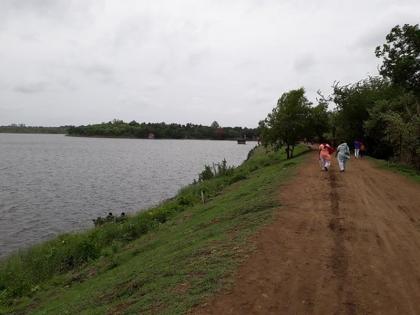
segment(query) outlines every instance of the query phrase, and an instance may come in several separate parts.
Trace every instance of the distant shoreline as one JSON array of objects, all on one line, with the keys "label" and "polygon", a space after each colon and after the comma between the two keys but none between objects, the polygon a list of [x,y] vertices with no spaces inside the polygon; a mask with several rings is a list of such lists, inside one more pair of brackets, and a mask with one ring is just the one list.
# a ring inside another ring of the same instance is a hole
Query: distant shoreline
[{"label": "distant shoreline", "polygon": [[50,132],[18,132],[4,131],[0,131],[0,134],[36,134],[41,135],[39,134],[54,135],[67,135],[66,133],[56,132],[58,133]]},{"label": "distant shoreline", "polygon": [[225,140],[236,141],[246,139],[257,141],[259,136],[259,132],[258,128],[236,127],[222,127],[215,121],[209,126],[195,124],[189,123],[185,124],[160,122],[162,123],[139,123],[135,121],[127,122],[115,119],[112,121],[95,124],[83,125],[77,126],[67,125],[50,127],[38,126],[27,126],[24,124],[13,124],[5,126],[0,126],[0,133],[21,134],[62,134],[74,137],[101,138],[134,139],[166,139],[175,140],[179,139],[198,140]]},{"label": "distant shoreline", "polygon": [[[100,138],[107,139],[126,139],[147,140],[152,140],[150,141],[159,140],[201,140],[220,141],[236,141],[239,139],[224,139],[204,138],[156,138],[152,139],[139,137],[116,136],[91,136],[77,135],[73,135],[65,134],[65,136],[77,138],[97,138],[102,139]],[[259,140],[253,139],[250,139],[245,141],[249,142],[256,142]]]},{"label": "distant shoreline", "polygon": [[[144,140],[152,140],[150,141],[159,140],[190,140],[217,141],[232,141],[236,143],[237,139],[223,139],[201,138],[158,138],[152,139],[146,138],[132,137],[128,137],[120,136],[122,137],[112,136],[91,136],[75,135],[71,135],[64,133],[57,133],[35,132],[10,132],[0,131],[0,134],[8,134],[12,135],[15,134],[38,135],[62,135],[66,137],[78,138],[82,138],[105,139],[121,139]],[[249,142],[256,142],[259,140],[253,139],[250,139],[245,141]]]},{"label": "distant shoreline", "polygon": [[69,126],[52,127],[32,126],[0,126],[0,133],[19,134],[67,134],[68,132]]}]

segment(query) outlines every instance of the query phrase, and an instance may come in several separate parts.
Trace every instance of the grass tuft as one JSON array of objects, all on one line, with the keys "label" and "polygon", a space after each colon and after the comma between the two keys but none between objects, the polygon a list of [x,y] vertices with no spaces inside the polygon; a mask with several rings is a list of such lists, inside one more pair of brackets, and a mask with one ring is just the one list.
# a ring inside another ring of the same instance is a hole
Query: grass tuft
[{"label": "grass tuft", "polygon": [[385,169],[401,174],[418,183],[420,183],[420,171],[411,166],[393,162],[391,161],[382,160],[369,157],[369,159],[373,161],[377,166],[383,169]]}]

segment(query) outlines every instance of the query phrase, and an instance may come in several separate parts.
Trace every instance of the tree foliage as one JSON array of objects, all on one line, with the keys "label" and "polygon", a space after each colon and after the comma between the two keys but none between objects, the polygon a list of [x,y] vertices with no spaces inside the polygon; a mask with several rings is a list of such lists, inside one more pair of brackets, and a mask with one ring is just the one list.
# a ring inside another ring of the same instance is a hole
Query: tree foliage
[{"label": "tree foliage", "polygon": [[327,135],[331,128],[331,114],[328,110],[328,102],[324,100],[320,100],[317,106],[309,108],[309,112],[308,121],[306,126],[305,135],[306,140],[314,142],[324,142],[328,135]]},{"label": "tree foliage", "polygon": [[189,123],[184,125],[180,124],[152,123],[139,123],[134,120],[128,123],[121,120],[113,119],[115,120],[105,123],[88,125],[84,126],[72,127],[68,129],[68,135],[75,136],[114,137],[139,138],[148,138],[152,133],[154,138],[159,139],[201,139],[224,140],[230,140],[242,138],[245,135],[247,139],[256,139],[258,135],[257,129],[237,127],[226,127],[222,128],[213,126],[207,126],[197,125]]},{"label": "tree foliage", "polygon": [[217,129],[215,128],[220,128],[220,126],[218,122],[217,121],[213,121],[211,125],[211,127]]},{"label": "tree foliage", "polygon": [[[375,157],[394,160],[414,166],[420,171],[420,33],[419,26],[406,24],[402,27],[396,25],[386,37],[386,43],[376,48],[375,55],[382,60],[379,76],[371,76],[352,84],[342,85],[338,83],[333,84],[333,94],[326,98],[322,97],[316,106],[312,106],[305,97],[303,88],[284,93],[271,113],[259,125],[264,144],[278,147],[285,145],[290,158],[293,154],[293,149],[298,140],[327,141],[333,144],[337,144],[344,141],[351,144],[356,140],[362,141],[367,148],[369,154]],[[328,111],[328,102],[333,102],[335,107],[332,111]]]},{"label": "tree foliage", "polygon": [[412,26],[407,24],[402,27],[396,25],[386,37],[386,43],[376,48],[375,55],[383,60],[380,69],[381,77],[370,77],[354,84],[341,86],[335,83],[332,98],[336,106],[333,125],[336,131],[336,140],[351,142],[357,139],[367,144],[369,154],[379,158],[391,159],[412,165],[420,170],[420,107],[419,103],[420,75],[420,31],[417,25]]},{"label": "tree foliage", "polygon": [[386,37],[386,43],[377,47],[375,52],[377,57],[383,59],[383,63],[380,68],[380,74],[385,77],[390,79],[394,84],[399,85],[420,96],[420,30],[418,24],[414,25],[405,24],[403,27],[395,26]]},{"label": "tree foliage", "polygon": [[10,124],[12,125],[4,126],[0,126],[0,133],[24,133],[57,134],[65,134],[70,127],[71,129],[71,126],[50,127],[34,126],[27,126],[24,124]]},{"label": "tree foliage", "polygon": [[419,122],[420,112],[417,99],[413,92],[408,92],[403,88],[394,84],[387,78],[371,77],[351,85],[341,86],[335,84],[333,98],[336,105],[333,124],[335,131],[333,142],[345,141],[351,143],[355,140],[360,140],[367,145],[370,155],[375,157],[388,159],[390,158],[419,167],[418,149],[420,144]]},{"label": "tree foliage", "polygon": [[276,106],[263,122],[261,122],[263,141],[265,145],[273,145],[277,147],[285,144],[286,149],[287,158],[293,157],[294,148],[298,142],[298,141],[306,137],[306,128],[308,124],[310,112],[310,104],[305,96],[305,92],[303,88],[292,90],[283,94],[278,101]]},{"label": "tree foliage", "polygon": [[395,91],[390,82],[379,77],[370,77],[353,84],[341,86],[336,83],[333,88],[333,94],[332,99],[336,106],[336,111],[334,124],[336,128],[336,137],[333,141],[342,141],[351,142],[356,139],[362,139],[365,135],[364,122],[370,118],[370,113],[373,109],[378,101],[394,97]]}]

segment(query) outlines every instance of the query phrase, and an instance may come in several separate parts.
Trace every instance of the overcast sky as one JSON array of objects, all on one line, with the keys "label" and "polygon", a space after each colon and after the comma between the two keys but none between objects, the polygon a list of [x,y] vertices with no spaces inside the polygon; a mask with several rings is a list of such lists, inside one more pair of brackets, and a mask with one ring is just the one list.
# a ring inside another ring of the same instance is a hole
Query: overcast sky
[{"label": "overcast sky", "polygon": [[0,0],[0,124],[23,123],[30,125],[46,125],[83,124],[107,121],[117,118],[129,121],[199,123],[207,125],[216,120],[223,126],[244,126],[253,127],[270,112],[281,94],[290,89],[304,87],[310,100],[314,102],[318,88],[327,95],[334,81],[349,83],[376,74],[379,61],[374,55],[375,47],[384,42],[385,36],[395,24],[420,23],[420,0],[295,1],[289,0],[177,0],[96,1],[82,0]]}]

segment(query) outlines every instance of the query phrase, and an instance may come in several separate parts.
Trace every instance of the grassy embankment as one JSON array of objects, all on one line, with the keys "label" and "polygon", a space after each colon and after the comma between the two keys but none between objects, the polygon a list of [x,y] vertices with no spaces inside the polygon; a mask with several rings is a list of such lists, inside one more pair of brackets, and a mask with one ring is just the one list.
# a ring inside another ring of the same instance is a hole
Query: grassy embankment
[{"label": "grassy embankment", "polygon": [[395,172],[403,175],[418,183],[420,183],[420,172],[414,168],[410,166],[402,164],[384,160],[377,159],[369,157],[369,159],[373,161],[376,166],[380,168]]},{"label": "grassy embankment", "polygon": [[[63,235],[52,241],[35,246],[29,250],[11,257],[0,263],[0,313],[27,314],[59,314],[154,313],[171,314],[184,312],[224,286],[229,285],[235,267],[252,249],[245,241],[259,227],[270,220],[274,209],[279,206],[277,191],[280,184],[293,173],[294,166],[303,160],[302,156],[286,161],[284,155],[258,149],[244,164],[227,174],[189,186],[181,190],[178,196],[148,211],[136,215],[121,223],[109,223],[82,233]],[[307,147],[297,147],[297,153],[303,153]],[[205,205],[200,201],[203,190],[206,198]]]}]

